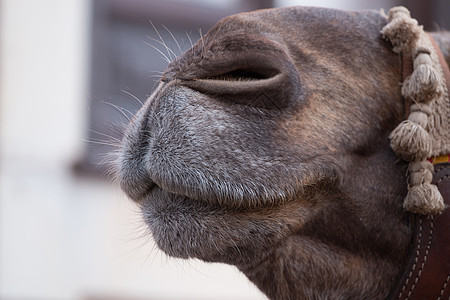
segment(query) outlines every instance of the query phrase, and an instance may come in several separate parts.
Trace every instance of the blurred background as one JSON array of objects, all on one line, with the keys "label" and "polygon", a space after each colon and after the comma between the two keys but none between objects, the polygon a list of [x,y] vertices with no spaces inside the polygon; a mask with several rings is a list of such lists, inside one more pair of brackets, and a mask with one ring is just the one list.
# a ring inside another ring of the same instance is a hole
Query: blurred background
[{"label": "blurred background", "polygon": [[[263,295],[241,274],[233,267],[220,264],[207,264],[196,260],[184,261],[169,258],[159,251],[144,231],[137,208],[103,175],[105,170],[100,163],[107,152],[111,151],[110,142],[121,137],[118,129],[152,92],[161,70],[167,65],[164,56],[169,60],[185,50],[222,17],[238,12],[270,7],[298,5],[320,6],[347,9],[388,9],[395,5],[406,4],[427,30],[449,28],[450,1],[446,0],[427,1],[355,0],[332,1],[246,0],[0,0],[0,282],[0,299],[12,300],[67,299],[93,300],[212,299],[264,299]],[[159,44],[162,38],[171,50]]]}]

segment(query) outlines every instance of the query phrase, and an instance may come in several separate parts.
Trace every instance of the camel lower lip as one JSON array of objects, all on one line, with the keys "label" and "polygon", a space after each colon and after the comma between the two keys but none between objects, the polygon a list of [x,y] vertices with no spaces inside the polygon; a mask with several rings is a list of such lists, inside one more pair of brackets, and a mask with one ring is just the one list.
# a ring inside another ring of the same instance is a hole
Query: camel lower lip
[{"label": "camel lower lip", "polygon": [[204,249],[209,247],[207,238],[203,237],[201,233],[204,229],[206,216],[210,213],[209,205],[201,201],[196,201],[181,195],[171,193],[155,185],[140,204],[145,222],[151,231],[154,239],[160,249],[170,256],[182,258],[196,257],[200,257],[204,258]]},{"label": "camel lower lip", "polygon": [[[158,187],[154,187],[141,204],[144,220],[151,232],[154,240],[160,249],[170,256],[181,258],[198,258],[207,261],[230,263],[244,260],[245,247],[249,239],[261,250],[270,246],[269,239],[278,240],[285,235],[288,229],[280,222],[279,227],[271,225],[248,211],[234,210],[209,203],[205,201],[192,199],[178,194],[171,193]],[[248,214],[255,217],[249,219]],[[243,234],[243,228],[247,233]],[[219,241],[218,236],[222,237]]]}]

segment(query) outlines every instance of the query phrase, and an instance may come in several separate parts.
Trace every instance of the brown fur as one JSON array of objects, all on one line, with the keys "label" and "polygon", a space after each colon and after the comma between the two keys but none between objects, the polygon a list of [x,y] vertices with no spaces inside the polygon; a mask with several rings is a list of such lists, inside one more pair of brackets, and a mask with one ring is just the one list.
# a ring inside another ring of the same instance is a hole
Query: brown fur
[{"label": "brown fur", "polygon": [[347,12],[325,9],[296,7],[245,13],[223,19],[190,50],[169,65],[159,87],[133,119],[125,135],[118,164],[119,179],[124,191],[141,205],[144,217],[159,247],[171,256],[222,262],[235,265],[271,299],[382,299],[387,296],[407,254],[411,233],[402,204],[406,191],[405,164],[397,159],[389,146],[388,135],[405,116],[400,92],[401,72],[400,57],[392,51],[392,46],[381,38],[380,30],[387,22],[379,12]]}]

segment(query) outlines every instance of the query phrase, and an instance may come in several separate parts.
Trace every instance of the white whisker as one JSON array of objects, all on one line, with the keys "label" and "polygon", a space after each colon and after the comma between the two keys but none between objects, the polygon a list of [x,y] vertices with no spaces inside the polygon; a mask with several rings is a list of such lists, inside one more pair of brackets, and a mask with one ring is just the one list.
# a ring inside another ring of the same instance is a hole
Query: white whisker
[{"label": "white whisker", "polygon": [[203,39],[202,29],[200,28],[198,29],[200,36],[200,37],[202,44],[201,56],[203,59],[203,55],[205,47],[204,38]]},{"label": "white whisker", "polygon": [[189,35],[187,31],[186,34],[186,35],[190,43],[192,51],[193,51],[193,44],[192,40]]},{"label": "white whisker", "polygon": [[131,120],[131,119],[124,111],[128,112],[132,117],[134,114],[128,110],[124,108],[121,108],[118,106],[109,102],[103,102],[103,103],[111,106],[120,112],[127,120],[129,123]]},{"label": "white whisker", "polygon": [[90,129],[87,129],[91,132],[96,134],[101,135],[112,140],[112,141],[119,142],[121,141],[117,138],[107,134],[103,133]]},{"label": "white whisker", "polygon": [[168,54],[172,61],[171,55],[169,49],[166,44],[164,40],[155,26],[152,22],[153,21],[149,20],[151,24],[161,41],[163,46],[165,47]]},{"label": "white whisker", "polygon": [[[146,37],[153,41],[161,45],[167,49],[172,55],[176,58],[177,56],[175,52],[170,48],[168,47],[163,43],[149,36]],[[170,55],[170,59],[173,60],[171,56]]]},{"label": "white whisker", "polygon": [[82,139],[83,143],[84,142],[100,145],[111,146],[115,146],[117,145],[104,141],[88,139]]},{"label": "white whisker", "polygon": [[[152,75],[148,76],[148,78],[158,79],[161,78],[161,75]],[[154,82],[157,83],[159,82]],[[154,89],[154,86],[153,87]]]},{"label": "white whisker", "polygon": [[170,63],[171,61],[163,52],[154,46],[149,43],[145,41],[144,42],[145,44],[151,47],[155,50],[161,54],[167,63]]},{"label": "white whisker", "polygon": [[161,26],[170,34],[172,38],[175,42],[180,52],[180,54],[182,54],[182,50],[179,43],[178,42],[175,38],[171,31],[164,25]]},{"label": "white whisker", "polygon": [[144,105],[142,101],[137,97],[131,93],[127,91],[123,90],[120,91],[130,96],[136,100],[138,101],[138,103],[142,106]]},{"label": "white whisker", "polygon": [[158,70],[154,70],[149,72],[155,73],[161,75],[165,72],[163,71]]}]

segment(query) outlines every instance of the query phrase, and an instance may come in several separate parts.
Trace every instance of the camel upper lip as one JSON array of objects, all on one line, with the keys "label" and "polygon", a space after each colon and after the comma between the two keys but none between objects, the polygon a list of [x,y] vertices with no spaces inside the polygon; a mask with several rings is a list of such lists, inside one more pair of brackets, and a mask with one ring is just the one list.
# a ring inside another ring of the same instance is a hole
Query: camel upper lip
[{"label": "camel upper lip", "polygon": [[121,188],[130,199],[138,203],[145,199],[150,192],[157,186],[155,182],[150,178],[150,174],[146,169],[141,160],[126,154],[123,154],[119,159],[116,166],[117,170],[118,178],[118,182]]},{"label": "camel upper lip", "polygon": [[147,184],[144,186],[140,185],[139,189],[134,186],[137,184],[130,184],[120,180],[120,184],[121,188],[129,198],[137,203],[139,203],[145,200],[154,190],[154,189],[158,187],[155,183]]}]

